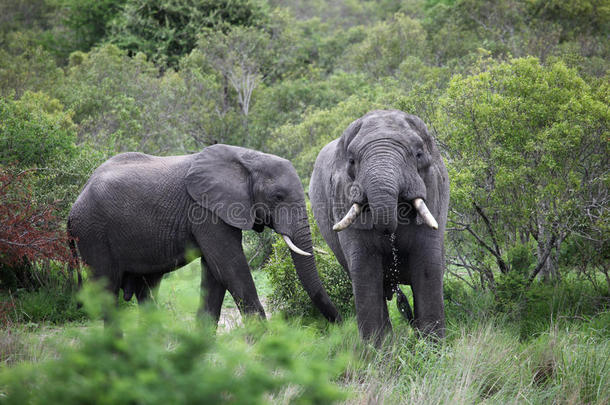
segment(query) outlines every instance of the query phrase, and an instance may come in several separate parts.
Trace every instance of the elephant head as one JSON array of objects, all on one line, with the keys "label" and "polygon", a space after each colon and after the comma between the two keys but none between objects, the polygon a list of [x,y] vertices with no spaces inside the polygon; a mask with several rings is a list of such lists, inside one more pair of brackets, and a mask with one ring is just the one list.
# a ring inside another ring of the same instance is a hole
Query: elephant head
[{"label": "elephant head", "polygon": [[303,188],[295,169],[289,161],[276,156],[238,147],[218,144],[206,148],[195,156],[186,177],[186,187],[189,194],[197,203],[228,225],[244,230],[252,229],[261,232],[266,225],[281,234],[291,251],[292,257],[299,279],[314,303],[327,319],[333,322],[342,319],[323,287],[316,268]]},{"label": "elephant head", "polygon": [[439,169],[433,162],[440,161],[440,156],[423,122],[418,117],[395,111],[373,111],[353,122],[342,135],[337,145],[334,172],[338,174],[334,179],[335,201],[339,201],[339,206],[333,207],[344,215],[342,220],[337,222],[333,228],[336,232],[351,227],[363,229],[372,229],[384,233],[393,233],[402,221],[410,221],[415,219],[434,229],[439,228],[435,218],[440,212],[431,213],[428,204],[435,211],[439,210],[439,187],[436,173]]}]

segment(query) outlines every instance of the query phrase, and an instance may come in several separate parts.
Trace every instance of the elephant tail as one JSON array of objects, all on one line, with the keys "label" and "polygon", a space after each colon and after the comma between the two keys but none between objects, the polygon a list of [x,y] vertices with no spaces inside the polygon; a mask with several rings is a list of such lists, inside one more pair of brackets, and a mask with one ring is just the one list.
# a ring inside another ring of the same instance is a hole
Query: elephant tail
[{"label": "elephant tail", "polygon": [[70,251],[72,256],[69,262],[69,270],[70,274],[74,274],[74,271],[76,271],[77,277],[77,285],[79,290],[82,286],[82,277],[80,267],[80,262],[78,252],[76,245],[76,241],[73,235],[70,221],[68,218],[67,227],[67,234]]}]

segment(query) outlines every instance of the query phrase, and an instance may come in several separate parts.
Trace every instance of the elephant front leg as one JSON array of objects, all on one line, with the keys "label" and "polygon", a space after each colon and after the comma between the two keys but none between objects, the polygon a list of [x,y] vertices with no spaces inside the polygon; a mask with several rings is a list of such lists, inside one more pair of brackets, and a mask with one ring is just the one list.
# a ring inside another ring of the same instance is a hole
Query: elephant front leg
[{"label": "elephant front leg", "polygon": [[384,336],[391,331],[391,327],[384,293],[382,261],[380,256],[365,250],[352,253],[349,260],[349,266],[355,302],[358,326],[361,337],[365,340],[374,340],[377,345],[381,342]]},{"label": "elephant front leg", "polygon": [[218,224],[216,232],[209,232],[196,236],[206,264],[208,277],[202,282],[202,286],[209,295],[202,302],[202,307],[198,313],[207,312],[214,318],[219,317],[220,305],[222,304],[221,291],[223,287],[230,292],[242,315],[249,315],[258,314],[261,318],[266,319],[265,312],[260,302],[248,264],[242,248],[241,239],[241,231],[223,224]]},{"label": "elephant front leg", "polygon": [[441,253],[442,249],[435,250],[433,244],[429,244],[413,250],[410,259],[411,284],[413,293],[414,303],[414,325],[423,335],[440,338],[444,338],[445,332],[444,300],[443,293],[443,258]]}]

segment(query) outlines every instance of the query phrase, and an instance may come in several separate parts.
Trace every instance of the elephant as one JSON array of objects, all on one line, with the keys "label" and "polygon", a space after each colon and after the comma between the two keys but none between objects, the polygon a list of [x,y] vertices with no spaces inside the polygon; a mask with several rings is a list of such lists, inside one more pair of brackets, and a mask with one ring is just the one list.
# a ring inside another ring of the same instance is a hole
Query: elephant
[{"label": "elephant", "polygon": [[110,292],[117,297],[121,288],[127,301],[135,294],[139,303],[148,300],[165,273],[173,271],[195,257],[201,257],[202,271],[201,287],[202,297],[198,316],[208,315],[218,323],[226,289],[230,292],[242,314],[256,314],[265,319],[265,312],[260,302],[242,246],[242,230],[263,231],[266,225],[281,234],[291,250],[291,255],[300,281],[318,309],[331,323],[342,320],[323,286],[316,269],[303,187],[295,169],[289,161],[273,155],[235,146],[216,144],[189,155],[160,157],[134,152],[122,153],[109,159],[94,171],[71,209],[68,220],[68,233],[84,263],[90,267],[94,279],[105,279]]},{"label": "elephant", "polygon": [[[444,338],[445,328],[443,293],[444,254],[444,235],[447,219],[449,192],[448,172],[433,139],[421,118],[396,110],[374,110],[352,122],[339,138],[332,141],[321,150],[316,160],[310,182],[309,193],[315,219],[326,242],[350,277],[354,296],[359,334],[365,340],[373,339],[378,343],[391,329],[386,301],[397,295],[397,304],[401,312],[422,335],[435,339]],[[410,285],[413,293],[414,315],[407,299],[398,284]]]}]

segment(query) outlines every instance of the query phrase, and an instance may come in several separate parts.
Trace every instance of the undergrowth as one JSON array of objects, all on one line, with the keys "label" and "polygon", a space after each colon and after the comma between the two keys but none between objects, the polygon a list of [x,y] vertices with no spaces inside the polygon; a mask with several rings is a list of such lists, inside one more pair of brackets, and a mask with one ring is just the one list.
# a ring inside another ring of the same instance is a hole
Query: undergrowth
[{"label": "undergrowth", "polygon": [[[509,311],[498,298],[502,293],[472,291],[449,279],[446,285],[447,337],[442,343],[435,343],[422,339],[401,318],[393,302],[388,303],[394,331],[379,349],[359,340],[355,318],[349,315],[341,326],[312,321],[308,318],[275,316],[268,322],[246,320],[245,325],[225,333],[217,332],[209,325],[203,326],[192,318],[181,318],[165,307],[122,307],[105,328],[98,322],[72,330],[62,329],[51,331],[40,326],[15,324],[1,333],[0,403],[211,403],[365,403],[421,403],[432,404],[461,403],[606,404],[610,401],[610,313],[603,297],[591,293],[586,284],[573,279],[554,286],[534,285],[526,295],[510,298],[523,300]],[[94,296],[85,299],[85,307],[91,319],[97,319],[115,306]]]}]

